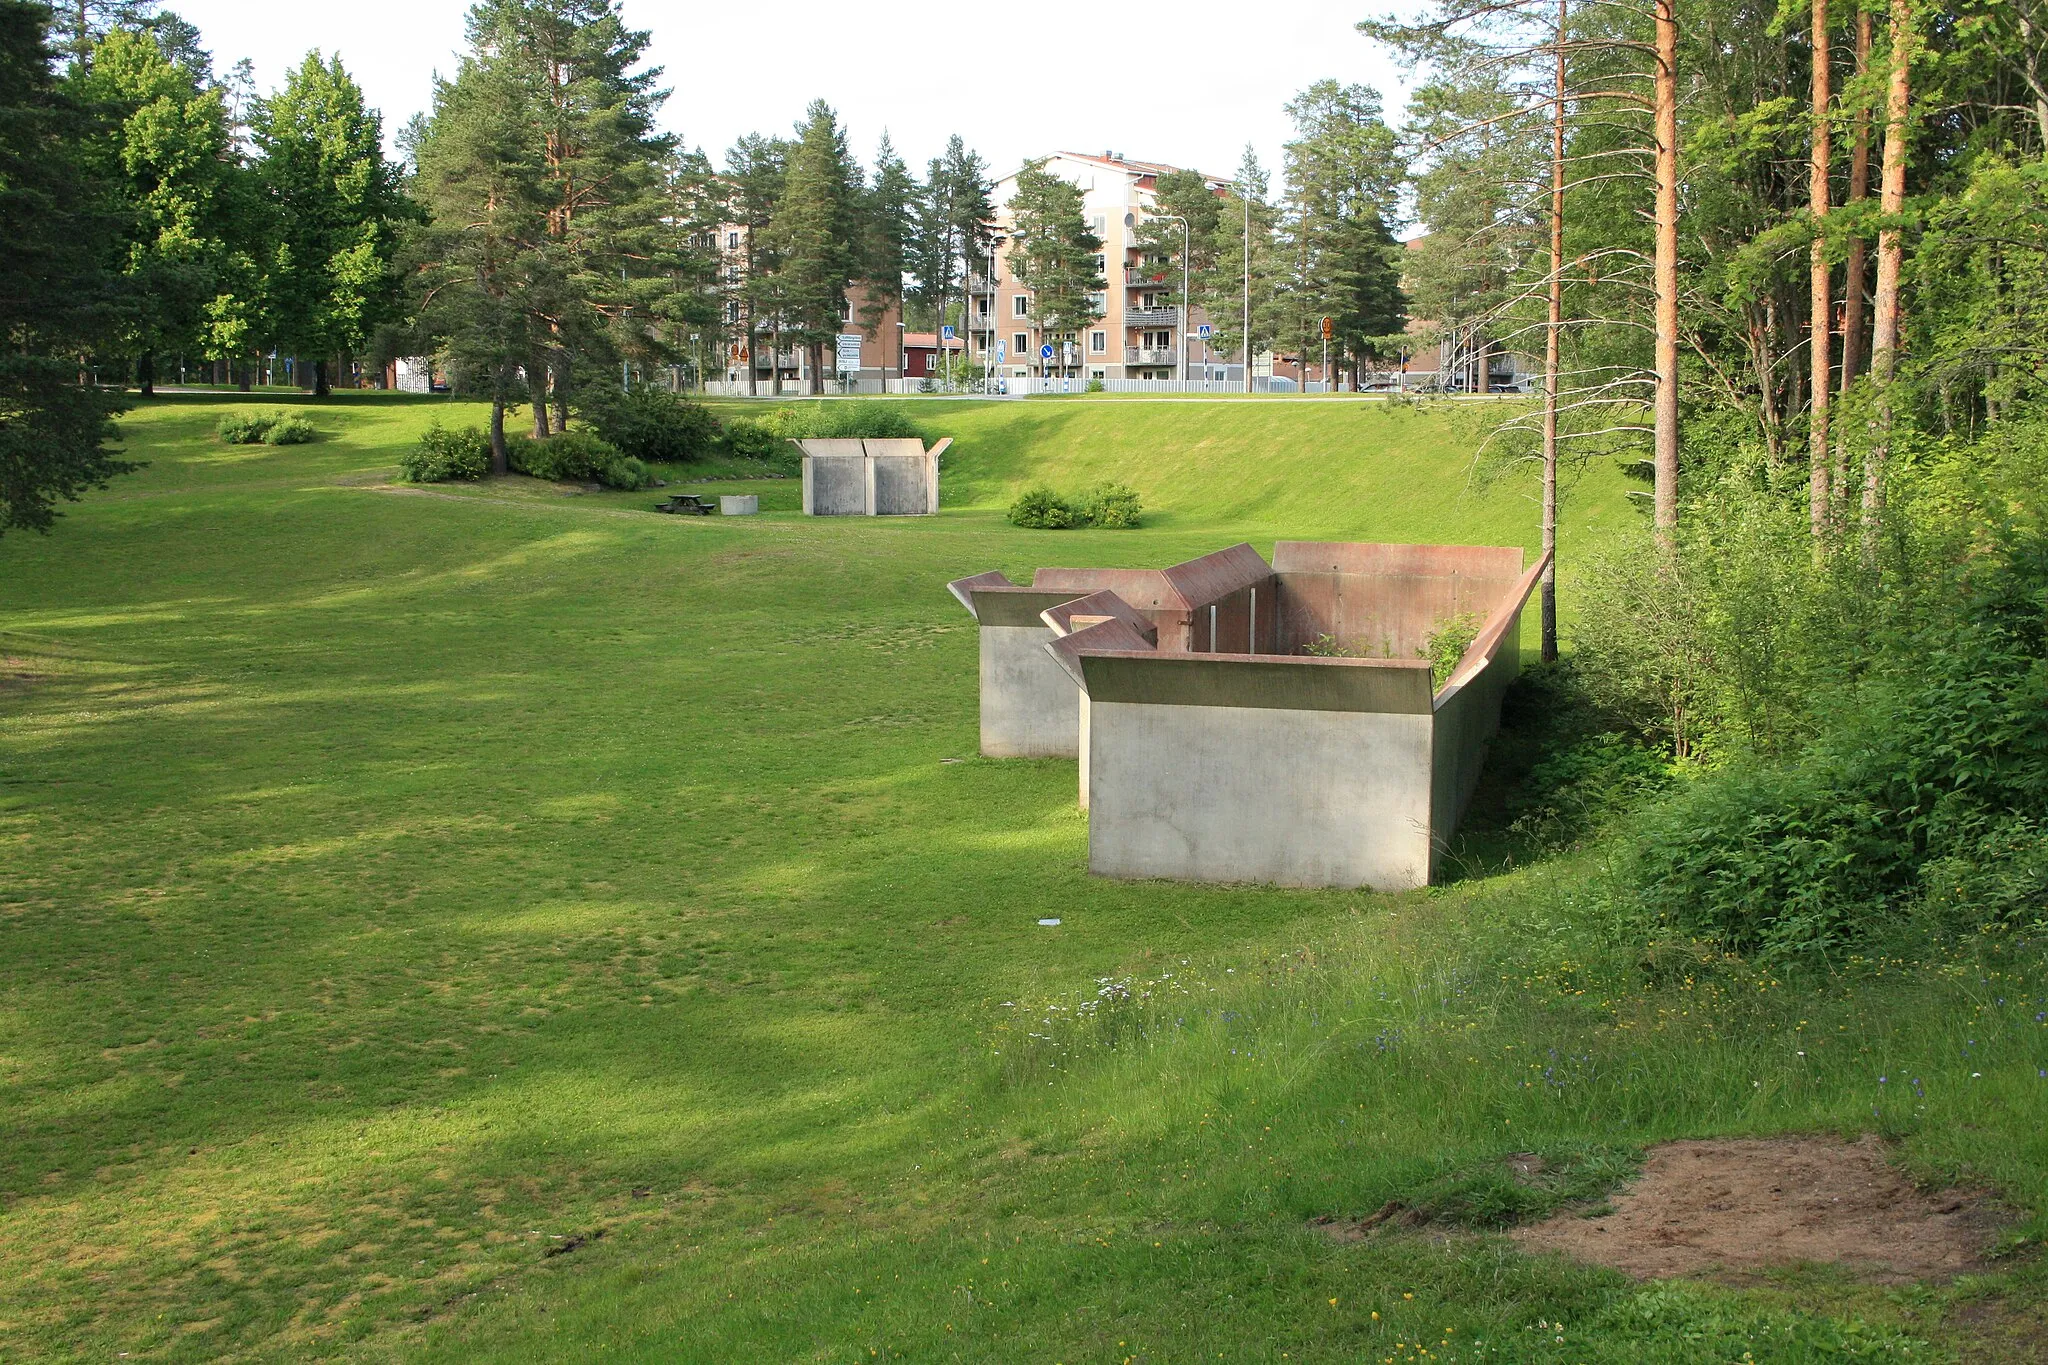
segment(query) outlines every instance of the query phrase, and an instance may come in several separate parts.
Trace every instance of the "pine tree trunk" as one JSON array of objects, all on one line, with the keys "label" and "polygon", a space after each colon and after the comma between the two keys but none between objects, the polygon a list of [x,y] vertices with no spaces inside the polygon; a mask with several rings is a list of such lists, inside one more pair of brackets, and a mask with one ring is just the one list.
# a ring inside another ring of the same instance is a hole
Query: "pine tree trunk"
[{"label": "pine tree trunk", "polygon": [[1861,506],[1866,558],[1874,556],[1884,497],[1884,483],[1894,417],[1891,388],[1895,378],[1900,337],[1900,291],[1902,268],[1902,238],[1898,227],[1891,222],[1904,208],[1907,126],[1910,103],[1910,63],[1913,47],[1912,0],[1890,0],[1891,50],[1881,182],[1880,210],[1888,222],[1879,233],[1872,347],[1872,376],[1877,395],[1876,435],[1865,461]]},{"label": "pine tree trunk", "polygon": [[328,361],[324,356],[315,360],[313,366],[314,381],[313,393],[316,398],[328,398],[331,392],[328,371]]},{"label": "pine tree trunk", "polygon": [[1557,527],[1559,389],[1563,311],[1563,286],[1566,102],[1567,78],[1566,51],[1568,0],[1558,0],[1552,123],[1548,308],[1545,348],[1541,549],[1548,559],[1540,580],[1541,656],[1546,663],[1558,659],[1555,555]]},{"label": "pine tree trunk", "polygon": [[494,388],[490,422],[491,472],[495,475],[506,475],[509,471],[508,455],[505,428],[505,407],[504,390],[509,376],[501,373],[499,384]]},{"label": "pine tree trunk", "polygon": [[1655,65],[1653,106],[1655,147],[1654,280],[1655,301],[1654,522],[1660,541],[1670,547],[1678,518],[1679,422],[1678,192],[1677,97],[1677,26],[1674,0],[1654,0]]},{"label": "pine tree trunk", "polygon": [[[1845,291],[1840,390],[1845,395],[1864,366],[1866,353],[1864,333],[1867,303],[1867,242],[1860,233],[1851,238],[1844,282]],[[1854,139],[1845,204],[1859,204],[1868,198],[1871,151],[1870,109],[1859,104],[1854,117]],[[1859,9],[1856,17],[1855,68],[1858,78],[1867,73],[1873,38],[1873,20],[1870,12]],[[1835,494],[1838,498],[1846,495],[1846,452],[1838,452]]]},{"label": "pine tree trunk", "polygon": [[566,431],[572,394],[572,379],[571,358],[566,349],[558,349],[553,359],[553,403],[555,415],[554,428],[557,432]]},{"label": "pine tree trunk", "polygon": [[547,359],[539,350],[530,351],[524,367],[529,401],[533,419],[533,437],[538,440],[546,440],[551,434],[549,420],[547,382]]},{"label": "pine tree trunk", "polygon": [[154,395],[155,375],[155,355],[153,351],[144,350],[137,358],[137,383],[140,394],[144,396]]},{"label": "pine tree trunk", "polygon": [[1832,391],[1831,344],[1832,288],[1823,227],[1830,205],[1831,139],[1830,135],[1831,93],[1827,0],[1811,0],[1811,43],[1812,51],[1809,201],[1814,236],[1809,250],[1809,358],[1811,401],[1809,417],[1809,516],[1816,557],[1828,532],[1831,516],[1830,483],[1829,399]]}]

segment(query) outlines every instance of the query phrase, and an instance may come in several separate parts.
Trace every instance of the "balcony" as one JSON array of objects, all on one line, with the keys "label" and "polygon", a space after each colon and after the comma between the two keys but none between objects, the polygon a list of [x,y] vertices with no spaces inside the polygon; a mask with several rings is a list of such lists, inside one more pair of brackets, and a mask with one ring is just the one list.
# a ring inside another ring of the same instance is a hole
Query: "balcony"
[{"label": "balcony", "polygon": [[1178,350],[1173,348],[1125,347],[1126,365],[1153,366],[1177,366],[1181,360]]},{"label": "balcony", "polygon": [[1179,323],[1179,309],[1170,306],[1150,308],[1135,307],[1126,309],[1123,318],[1126,327],[1167,328],[1177,327]]},{"label": "balcony", "polygon": [[1126,265],[1123,272],[1125,285],[1164,287],[1172,279],[1177,278],[1180,272],[1176,266],[1138,266]]}]

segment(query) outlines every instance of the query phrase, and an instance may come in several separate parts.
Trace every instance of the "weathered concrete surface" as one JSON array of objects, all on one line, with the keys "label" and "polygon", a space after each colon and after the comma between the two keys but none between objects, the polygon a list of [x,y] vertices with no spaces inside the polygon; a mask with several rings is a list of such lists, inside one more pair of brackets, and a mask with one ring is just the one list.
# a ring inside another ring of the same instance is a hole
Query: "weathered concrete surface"
[{"label": "weathered concrete surface", "polygon": [[1099,875],[1398,890],[1427,884],[1430,873],[1430,716],[1413,714],[1268,708],[1159,705],[1091,699],[1089,731],[1089,867]]},{"label": "weathered concrete surface", "polygon": [[1278,590],[1277,652],[1293,653],[1324,635],[1373,657],[1414,658],[1440,624],[1459,615],[1487,616],[1522,574],[1522,550],[1510,547],[1433,546],[1283,541],[1276,543],[1273,561]]},{"label": "weathered concrete surface", "polygon": [[1449,838],[1462,819],[1479,778],[1489,742],[1497,732],[1504,693],[1520,672],[1520,614],[1539,577],[1545,560],[1540,559],[1500,596],[1484,626],[1434,699],[1433,761],[1431,803],[1434,860],[1439,860]]},{"label": "weathered concrete surface", "polygon": [[759,511],[759,495],[719,495],[721,515],[729,516],[756,515]]},{"label": "weathered concrete surface", "polygon": [[803,510],[808,515],[931,515],[938,511],[940,455],[952,444],[949,437],[928,450],[915,438],[862,439],[808,438],[794,441],[802,452]]},{"label": "weathered concrete surface", "polygon": [[1079,705],[1073,683],[1043,649],[1055,636],[1045,625],[982,625],[980,629],[980,753],[988,757],[1076,757],[1079,752],[1078,723]]}]

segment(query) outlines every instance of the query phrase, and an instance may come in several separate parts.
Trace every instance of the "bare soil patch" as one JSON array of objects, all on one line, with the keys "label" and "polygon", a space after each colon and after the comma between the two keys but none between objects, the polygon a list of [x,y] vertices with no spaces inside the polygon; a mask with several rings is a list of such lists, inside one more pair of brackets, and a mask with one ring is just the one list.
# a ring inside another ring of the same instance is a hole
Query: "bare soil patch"
[{"label": "bare soil patch", "polygon": [[1594,1217],[1569,1212],[1511,1234],[1521,1245],[1615,1268],[1638,1278],[1698,1277],[1739,1279],[1767,1268],[1816,1263],[1840,1264],[1873,1283],[1901,1283],[1949,1277],[1982,1269],[1981,1255],[2002,1218],[1985,1193],[1955,1190],[1926,1193],[1888,1164],[1882,1142],[1873,1135],[1852,1144],[1828,1137],[1673,1142],[1650,1150],[1639,1178],[1610,1199],[1611,1211]]}]

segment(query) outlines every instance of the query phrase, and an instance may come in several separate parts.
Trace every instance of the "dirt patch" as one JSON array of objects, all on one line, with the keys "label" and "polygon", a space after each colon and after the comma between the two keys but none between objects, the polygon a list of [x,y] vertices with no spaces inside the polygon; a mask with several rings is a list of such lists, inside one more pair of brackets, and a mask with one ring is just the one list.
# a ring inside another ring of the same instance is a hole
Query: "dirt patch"
[{"label": "dirt patch", "polygon": [[1824,1137],[1674,1142],[1650,1150],[1639,1178],[1611,1198],[1611,1211],[1592,1217],[1568,1213],[1511,1234],[1523,1246],[1612,1267],[1639,1278],[1696,1277],[1738,1278],[1768,1267],[1835,1262],[1878,1284],[1952,1277],[1983,1268],[1980,1257],[2001,1218],[1987,1195],[1954,1190],[1926,1194],[1888,1164],[1881,1140],[1868,1136],[1854,1144]]}]

